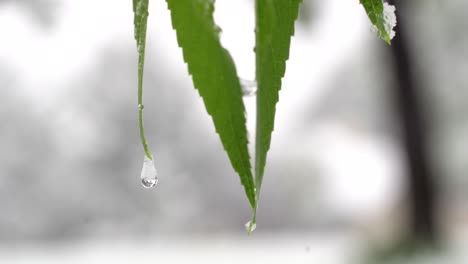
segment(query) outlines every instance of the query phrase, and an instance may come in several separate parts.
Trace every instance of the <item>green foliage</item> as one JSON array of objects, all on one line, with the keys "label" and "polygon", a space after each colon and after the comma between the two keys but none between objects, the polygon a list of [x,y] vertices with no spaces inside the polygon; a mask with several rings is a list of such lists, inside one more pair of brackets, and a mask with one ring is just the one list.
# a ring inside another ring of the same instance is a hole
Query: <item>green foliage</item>
[{"label": "green foliage", "polygon": [[274,123],[276,108],[276,104],[279,99],[279,91],[281,88],[281,82],[286,70],[286,62],[289,57],[289,52],[291,38],[294,33],[294,23],[298,16],[299,8],[301,0],[256,0],[256,75],[258,87],[257,94],[257,113],[255,173],[257,192],[257,200],[259,195],[264,173],[264,169],[266,164],[267,153],[270,147],[271,137],[274,127]]},{"label": "green foliage", "polygon": [[[176,32],[178,43],[183,51],[183,57],[187,65],[195,87],[203,99],[207,112],[211,115],[214,125],[234,169],[238,173],[253,211],[253,219],[246,225],[249,233],[256,227],[256,212],[274,125],[276,108],[289,54],[291,39],[294,34],[294,27],[302,0],[255,0],[256,28],[256,49],[257,109],[257,116],[255,156],[255,181],[253,176],[248,149],[245,109],[242,98],[242,91],[234,63],[228,51],[221,45],[219,37],[220,28],[215,24],[213,17],[215,0],[166,0],[171,14],[173,27]],[[146,155],[152,160],[144,135],[142,94],[148,7],[148,0],[133,0],[135,35],[139,54],[138,73],[138,94],[140,135]],[[394,34],[393,29],[396,23],[394,7],[383,3],[383,0],[360,0],[380,37],[389,44]]]},{"label": "green foliage", "polygon": [[218,35],[220,30],[215,24],[213,18],[214,0],[167,0],[168,6],[171,12],[173,26],[176,31],[179,45],[183,50],[183,56],[193,80],[194,85],[202,97],[208,112],[212,117],[216,130],[229,157],[233,168],[239,175],[252,208],[256,208],[255,189],[249,156],[245,112],[241,87],[233,60],[227,50],[222,47]]}]

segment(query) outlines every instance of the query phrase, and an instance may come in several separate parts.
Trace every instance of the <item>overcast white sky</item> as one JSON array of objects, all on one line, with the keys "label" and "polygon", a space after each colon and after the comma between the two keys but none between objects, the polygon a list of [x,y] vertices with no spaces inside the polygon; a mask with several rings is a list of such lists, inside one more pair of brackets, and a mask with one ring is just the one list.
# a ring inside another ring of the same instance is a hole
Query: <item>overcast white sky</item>
[{"label": "overcast white sky", "polygon": [[[21,6],[12,4],[2,7],[0,14],[0,21],[3,38],[0,44],[0,58],[12,65],[19,71],[24,82],[33,84],[59,82],[85,69],[89,64],[94,62],[94,57],[108,41],[116,41],[125,45],[133,45],[133,24],[131,1],[99,0],[101,1],[85,0],[79,1],[65,0],[59,2],[56,26],[50,30],[42,30],[21,10]],[[319,4],[321,11],[312,32],[305,32],[298,27],[294,40],[283,92],[285,97],[280,106],[288,109],[287,104],[297,105],[294,101],[304,97],[302,93],[319,93],[319,88],[312,90],[308,87],[320,87],[319,82],[327,76],[340,61],[354,50],[365,34],[370,35],[369,24],[363,11],[357,1],[332,0]],[[215,19],[223,29],[222,40],[235,59],[240,77],[253,80],[254,74],[254,20],[251,1],[217,0]],[[181,60],[181,53],[175,42],[175,35],[170,24],[170,18],[165,1],[151,1],[150,8],[148,50],[150,60],[151,49],[156,47],[155,43],[164,48],[174,65],[168,65],[175,69],[186,70]],[[46,85],[26,85],[28,95],[35,97],[41,95],[41,99],[61,93]],[[47,103],[38,99],[36,103]],[[44,87],[39,92],[38,87]]]}]

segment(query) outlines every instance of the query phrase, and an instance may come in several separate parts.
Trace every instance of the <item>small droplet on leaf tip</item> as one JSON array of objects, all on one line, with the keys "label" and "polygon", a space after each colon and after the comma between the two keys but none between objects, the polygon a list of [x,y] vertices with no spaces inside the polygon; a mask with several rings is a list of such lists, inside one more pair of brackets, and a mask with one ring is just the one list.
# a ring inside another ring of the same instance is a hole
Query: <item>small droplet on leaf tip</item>
[{"label": "small droplet on leaf tip", "polygon": [[248,221],[245,225],[245,227],[249,235],[254,231],[255,231],[256,227],[256,223],[252,223],[252,221]]}]

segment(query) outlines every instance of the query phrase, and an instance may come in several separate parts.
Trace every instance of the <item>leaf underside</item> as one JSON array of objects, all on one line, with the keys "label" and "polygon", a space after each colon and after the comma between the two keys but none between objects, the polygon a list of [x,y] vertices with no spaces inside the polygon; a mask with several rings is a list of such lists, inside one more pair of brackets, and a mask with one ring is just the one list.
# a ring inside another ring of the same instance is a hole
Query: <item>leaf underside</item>
[{"label": "leaf underside", "polygon": [[391,38],[385,27],[384,10],[383,0],[360,0],[360,2],[363,6],[372,24],[376,27],[379,37],[384,40],[387,44],[391,44]]},{"label": "leaf underside", "polygon": [[279,92],[281,88],[282,78],[284,77],[286,69],[286,62],[289,57],[289,53],[291,38],[294,34],[294,23],[298,16],[299,8],[301,0],[256,0],[256,76],[258,88],[257,93],[257,117],[255,158],[255,176],[257,191],[257,200],[259,195],[264,173],[264,169],[266,164],[267,153],[270,147],[271,137],[274,128],[274,124],[276,105],[279,99]]},{"label": "leaf underside", "polygon": [[214,0],[166,0],[171,14],[173,27],[176,31],[178,43],[182,49],[184,59],[188,66],[188,70],[192,77],[194,85],[203,99],[207,111],[212,117],[216,130],[227,153],[234,169],[238,174],[243,185],[248,199],[252,208],[256,208],[254,179],[252,174],[249,155],[245,113],[245,108],[243,103],[241,87],[234,63],[228,51],[222,47],[218,34],[220,30],[216,25],[213,18],[214,6]]}]

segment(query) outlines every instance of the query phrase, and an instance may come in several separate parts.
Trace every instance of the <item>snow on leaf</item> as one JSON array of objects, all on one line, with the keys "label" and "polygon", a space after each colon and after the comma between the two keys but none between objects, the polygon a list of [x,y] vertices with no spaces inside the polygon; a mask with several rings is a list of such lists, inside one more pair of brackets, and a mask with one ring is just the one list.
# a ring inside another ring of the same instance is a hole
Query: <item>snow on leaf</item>
[{"label": "snow on leaf", "polygon": [[360,0],[360,2],[363,6],[370,20],[373,25],[372,30],[377,33],[377,35],[390,45],[391,41],[396,34],[394,30],[397,23],[396,14],[395,15],[396,7],[383,2],[383,0]]}]

